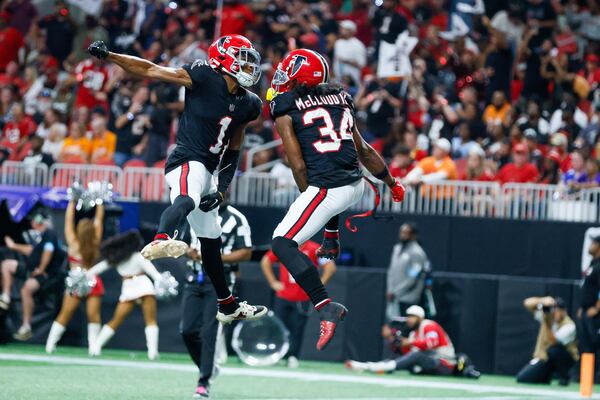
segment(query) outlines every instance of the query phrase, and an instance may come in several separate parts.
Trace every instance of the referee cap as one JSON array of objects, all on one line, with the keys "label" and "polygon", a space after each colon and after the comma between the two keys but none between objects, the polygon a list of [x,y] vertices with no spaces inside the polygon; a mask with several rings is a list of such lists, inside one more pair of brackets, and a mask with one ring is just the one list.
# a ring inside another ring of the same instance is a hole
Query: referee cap
[{"label": "referee cap", "polygon": [[423,308],[417,305],[411,305],[406,311],[407,316],[415,316],[421,318],[419,319],[424,319],[425,317],[425,312]]}]

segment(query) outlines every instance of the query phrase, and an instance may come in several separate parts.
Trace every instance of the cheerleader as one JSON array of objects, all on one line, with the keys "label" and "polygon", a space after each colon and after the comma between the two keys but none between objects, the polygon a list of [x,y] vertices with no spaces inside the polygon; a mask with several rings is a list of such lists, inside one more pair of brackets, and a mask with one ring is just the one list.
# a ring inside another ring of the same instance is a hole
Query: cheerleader
[{"label": "cheerleader", "polygon": [[103,260],[88,271],[88,276],[96,276],[111,268],[116,268],[123,280],[119,301],[111,321],[104,325],[92,347],[90,355],[99,357],[102,348],[112,337],[118,328],[133,309],[137,302],[141,305],[145,323],[145,334],[149,360],[155,360],[158,356],[158,339],[159,329],[156,322],[156,302],[154,285],[148,277],[148,274],[155,282],[161,278],[160,274],[151,262],[145,259],[139,252],[143,244],[143,240],[138,231],[133,230],[110,238],[103,243],[100,250]]},{"label": "cheerleader", "polygon": [[[94,219],[85,218],[80,220],[75,227],[75,203],[72,199],[68,205],[66,212],[64,233],[68,248],[68,259],[70,269],[80,268],[89,269],[97,260],[99,253],[99,246],[102,238],[105,209],[103,205],[96,205]],[[51,327],[46,344],[46,352],[51,353],[55,351],[58,342],[64,334],[66,327],[83,299],[65,292],[60,312]],[[92,345],[100,330],[101,322],[101,298],[105,292],[102,281],[99,277],[92,290],[85,299],[88,324],[88,347],[91,352]]]}]

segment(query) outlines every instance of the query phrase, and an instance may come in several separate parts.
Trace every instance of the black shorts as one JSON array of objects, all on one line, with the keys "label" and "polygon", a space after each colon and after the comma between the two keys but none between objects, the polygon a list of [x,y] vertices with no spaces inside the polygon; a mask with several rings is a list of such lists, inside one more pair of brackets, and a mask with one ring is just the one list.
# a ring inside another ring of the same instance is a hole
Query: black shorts
[{"label": "black shorts", "polygon": [[57,274],[47,273],[35,276],[30,276],[33,269],[29,268],[26,263],[22,263],[20,262],[17,267],[15,276],[23,280],[30,278],[35,279],[39,284],[42,290],[46,288],[54,279],[50,279],[57,276],[55,275]]}]

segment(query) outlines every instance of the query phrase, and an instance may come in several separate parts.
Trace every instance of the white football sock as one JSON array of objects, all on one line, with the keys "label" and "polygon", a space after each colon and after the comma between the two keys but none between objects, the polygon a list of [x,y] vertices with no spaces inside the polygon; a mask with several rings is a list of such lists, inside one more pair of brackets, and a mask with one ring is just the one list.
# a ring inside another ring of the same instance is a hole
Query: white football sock
[{"label": "white football sock", "polygon": [[54,321],[49,332],[47,340],[45,349],[48,354],[52,353],[56,350],[56,345],[62,337],[65,331],[65,327],[58,322]]},{"label": "white football sock", "polygon": [[158,347],[159,333],[159,329],[157,325],[149,325],[151,326],[146,326],[145,331],[146,341],[148,353],[148,357],[151,361],[158,357]]},{"label": "white football sock", "polygon": [[104,345],[111,339],[115,332],[110,326],[104,325],[97,336],[95,341],[92,344],[90,352],[90,356],[99,356]]},{"label": "white football sock", "polygon": [[97,323],[88,323],[87,328],[88,348],[90,355],[93,347],[93,343],[96,341],[99,334],[101,328],[101,324]]}]

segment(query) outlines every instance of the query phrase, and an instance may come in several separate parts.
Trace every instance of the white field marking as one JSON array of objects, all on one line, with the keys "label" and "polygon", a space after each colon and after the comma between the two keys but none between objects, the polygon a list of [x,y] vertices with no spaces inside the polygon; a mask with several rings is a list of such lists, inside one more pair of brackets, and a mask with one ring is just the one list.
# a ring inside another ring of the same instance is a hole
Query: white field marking
[{"label": "white field marking", "polygon": [[[220,372],[225,375],[291,379],[311,381],[332,382],[337,382],[353,384],[363,384],[404,388],[409,387],[467,391],[474,393],[498,393],[516,396],[543,396],[547,398],[576,399],[580,398],[578,393],[559,390],[524,387],[508,387],[488,385],[473,383],[461,383],[425,380],[415,380],[398,376],[391,378],[373,376],[349,375],[295,371],[284,371],[264,369],[257,369],[230,367],[223,367]],[[108,360],[88,358],[7,353],[0,353],[0,360],[11,361],[20,361],[69,365],[79,365],[117,367],[153,370],[165,370],[191,372],[197,372],[196,366],[169,363],[117,360]],[[600,399],[600,395],[591,396],[595,399]]]}]

